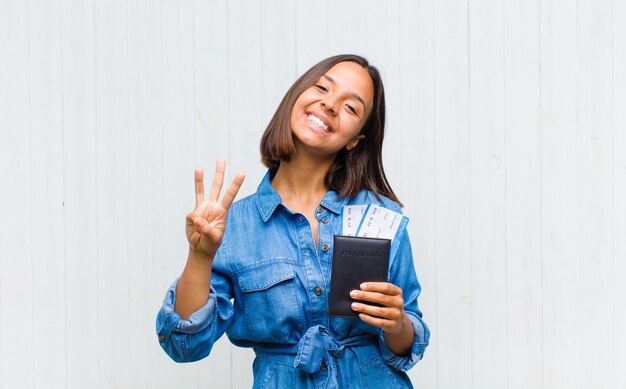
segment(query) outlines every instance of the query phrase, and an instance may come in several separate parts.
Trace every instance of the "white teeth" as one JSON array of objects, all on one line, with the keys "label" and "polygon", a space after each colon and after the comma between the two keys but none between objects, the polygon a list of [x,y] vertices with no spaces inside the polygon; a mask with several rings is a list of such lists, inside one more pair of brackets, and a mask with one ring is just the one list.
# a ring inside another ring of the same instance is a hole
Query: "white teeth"
[{"label": "white teeth", "polygon": [[307,117],[310,122],[311,122],[326,132],[328,132],[328,127],[322,120],[317,117],[313,115],[308,115]]}]

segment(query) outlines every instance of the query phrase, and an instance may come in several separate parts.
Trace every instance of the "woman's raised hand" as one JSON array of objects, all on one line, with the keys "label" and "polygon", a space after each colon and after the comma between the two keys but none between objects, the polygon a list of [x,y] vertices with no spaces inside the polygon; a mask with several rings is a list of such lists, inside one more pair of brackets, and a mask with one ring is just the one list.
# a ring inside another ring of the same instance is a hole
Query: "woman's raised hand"
[{"label": "woman's raised hand", "polygon": [[226,226],[226,222],[229,209],[245,178],[245,174],[240,170],[228,188],[220,202],[218,199],[223,183],[226,162],[222,159],[218,159],[209,198],[205,201],[204,196],[204,176],[202,168],[195,169],[195,182],[196,202],[194,210],[186,215],[186,234],[191,249],[197,253],[213,257],[220,245]]}]

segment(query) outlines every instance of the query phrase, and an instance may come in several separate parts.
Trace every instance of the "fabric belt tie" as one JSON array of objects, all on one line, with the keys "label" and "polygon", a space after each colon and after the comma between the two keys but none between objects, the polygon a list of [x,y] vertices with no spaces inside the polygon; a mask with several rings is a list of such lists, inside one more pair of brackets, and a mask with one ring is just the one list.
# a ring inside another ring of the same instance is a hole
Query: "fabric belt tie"
[{"label": "fabric belt tie", "polygon": [[[341,357],[345,348],[362,346],[372,344],[374,337],[370,334],[365,334],[358,336],[349,338],[343,341],[339,341],[332,337],[328,331],[324,326],[318,325],[308,329],[298,344],[298,350],[294,362],[294,367],[301,369],[311,374],[318,372],[323,361],[324,361],[329,371],[326,388],[339,388],[337,378],[333,371],[335,368],[335,359]],[[344,385],[350,382],[349,378],[343,376],[343,372],[340,371]]]},{"label": "fabric belt tie", "polygon": [[[323,361],[329,370],[327,380],[325,387],[328,389],[336,389],[340,387],[334,371],[336,367],[336,358],[340,358],[346,348],[363,346],[376,344],[376,335],[370,334],[363,334],[339,341],[332,337],[327,329],[321,325],[317,325],[309,328],[297,344],[280,346],[255,347],[254,351],[258,355],[295,355],[293,368],[301,369],[310,374],[319,372]],[[344,388],[349,388],[351,380],[340,370],[341,380]]]}]

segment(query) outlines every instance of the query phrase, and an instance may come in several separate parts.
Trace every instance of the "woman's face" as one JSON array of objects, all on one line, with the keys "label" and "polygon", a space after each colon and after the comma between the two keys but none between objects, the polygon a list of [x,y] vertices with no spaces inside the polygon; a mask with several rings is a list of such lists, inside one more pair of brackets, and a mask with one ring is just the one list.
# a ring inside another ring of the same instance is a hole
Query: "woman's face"
[{"label": "woman's face", "polygon": [[300,95],[293,106],[290,122],[296,148],[307,147],[319,154],[326,155],[333,155],[343,148],[350,150],[356,146],[363,137],[359,132],[367,120],[372,108],[374,86],[367,70],[357,63],[351,62],[340,62],[332,67],[311,86]]}]

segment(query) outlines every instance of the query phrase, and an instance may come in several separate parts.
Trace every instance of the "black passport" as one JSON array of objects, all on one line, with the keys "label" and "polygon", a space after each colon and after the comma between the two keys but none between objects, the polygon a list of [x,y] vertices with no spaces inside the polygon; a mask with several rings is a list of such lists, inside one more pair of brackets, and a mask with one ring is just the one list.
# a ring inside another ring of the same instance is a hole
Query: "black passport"
[{"label": "black passport", "polygon": [[[360,289],[360,284],[367,281],[387,281],[390,246],[391,241],[387,239],[335,235],[334,238],[329,301],[329,316],[352,317],[358,317],[358,313],[351,309],[352,302],[356,301],[349,296],[350,291]],[[372,305],[378,304],[366,303]]]}]

